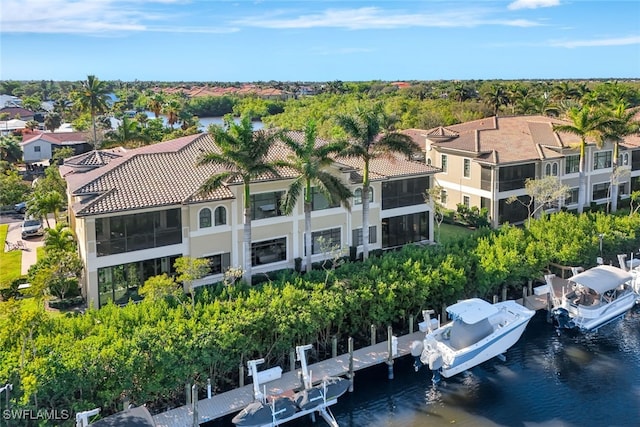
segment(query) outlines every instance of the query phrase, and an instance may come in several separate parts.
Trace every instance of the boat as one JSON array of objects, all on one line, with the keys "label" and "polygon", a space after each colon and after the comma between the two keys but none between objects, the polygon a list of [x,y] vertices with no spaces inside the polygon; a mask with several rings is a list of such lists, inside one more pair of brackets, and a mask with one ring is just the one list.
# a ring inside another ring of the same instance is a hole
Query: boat
[{"label": "boat", "polygon": [[349,389],[351,382],[343,377],[326,377],[318,384],[313,384],[311,372],[308,368],[306,358],[306,351],[312,348],[312,345],[296,346],[297,360],[301,362],[301,375],[303,386],[301,391],[289,390],[285,392],[280,391],[274,395],[268,395],[265,386],[261,391],[260,386],[267,382],[280,378],[283,370],[277,367],[258,372],[257,365],[264,363],[264,359],[260,359],[248,361],[249,375],[254,377],[254,401],[249,404],[232,419],[232,423],[239,427],[274,427],[306,415],[314,416],[316,412],[332,427],[339,427],[328,406],[337,403],[337,399]]},{"label": "boat", "polygon": [[625,271],[624,269],[608,265],[599,265],[585,271],[579,272],[568,279],[568,287],[563,288],[560,298],[555,298],[551,314],[558,329],[576,329],[582,332],[596,331],[603,326],[625,315],[639,299],[640,281],[634,271]]},{"label": "boat", "polygon": [[448,378],[474,367],[494,357],[504,358],[503,354],[518,341],[535,312],[511,300],[493,304],[478,298],[471,298],[455,303],[446,309],[452,321],[440,327],[439,320],[431,317],[432,311],[425,311],[425,321],[420,323],[420,328],[427,333],[422,343],[416,342],[412,347],[412,353],[416,358],[416,369],[425,364],[434,374],[433,381],[438,382],[441,376]]}]

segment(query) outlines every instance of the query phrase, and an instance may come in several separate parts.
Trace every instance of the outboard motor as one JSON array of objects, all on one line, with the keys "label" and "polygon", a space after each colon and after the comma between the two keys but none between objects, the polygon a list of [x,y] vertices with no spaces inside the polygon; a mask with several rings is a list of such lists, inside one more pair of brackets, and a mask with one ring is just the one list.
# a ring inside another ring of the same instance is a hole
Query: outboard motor
[{"label": "outboard motor", "polygon": [[420,341],[413,341],[410,348],[411,354],[414,359],[414,363],[413,364],[415,372],[419,372],[418,371],[423,365],[423,364],[420,359],[422,354],[423,349],[424,347],[422,342]]},{"label": "outboard motor", "polygon": [[567,310],[563,308],[557,308],[552,311],[553,318],[554,324],[558,329],[573,329],[575,326],[574,321],[571,319]]}]

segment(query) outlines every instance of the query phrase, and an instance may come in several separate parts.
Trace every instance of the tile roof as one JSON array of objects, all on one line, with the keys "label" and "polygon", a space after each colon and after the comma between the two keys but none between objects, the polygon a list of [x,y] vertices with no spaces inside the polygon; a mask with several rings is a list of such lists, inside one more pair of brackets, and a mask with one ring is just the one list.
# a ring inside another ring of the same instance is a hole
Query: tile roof
[{"label": "tile roof", "polygon": [[[73,206],[77,216],[111,213],[146,208],[194,203],[233,198],[234,194],[225,186],[210,194],[201,194],[199,190],[206,178],[223,170],[221,165],[210,165],[196,166],[196,162],[203,152],[218,150],[210,134],[202,133],[117,153],[101,151],[89,153],[69,159],[73,164],[67,166],[69,171],[73,165],[102,161],[101,166],[84,173],[69,173],[66,177],[71,194],[85,200]],[[438,170],[421,162],[408,161],[396,155],[385,159],[374,160],[371,164],[371,179],[377,180],[389,177],[431,174]],[[269,173],[257,178],[255,182],[298,177],[296,170],[281,168],[278,176]],[[285,159],[291,152],[282,142],[276,142],[268,154],[267,159]],[[337,162],[340,166],[350,168],[362,168],[361,162],[355,159],[338,158]],[[288,132],[290,138],[300,141],[304,140],[304,132]],[[319,139],[318,144],[327,143]],[[231,185],[241,183],[235,180]]]},{"label": "tile roof", "polygon": [[63,132],[55,133],[35,131],[36,134],[25,139],[19,145],[25,145],[40,139],[55,145],[74,145],[88,142],[88,134],[84,132]]},{"label": "tile roof", "polygon": [[[514,163],[549,158],[562,157],[561,153],[562,149],[570,148],[579,142],[579,138],[572,134],[553,132],[553,124],[565,124],[569,122],[544,116],[498,116],[454,125],[444,128],[440,127],[422,132],[428,135],[435,135],[435,137],[427,137],[431,142],[432,147],[442,150],[450,150],[466,152],[468,156],[476,158],[481,161],[496,164]],[[445,139],[447,135],[453,136],[458,135],[454,138]]]}]

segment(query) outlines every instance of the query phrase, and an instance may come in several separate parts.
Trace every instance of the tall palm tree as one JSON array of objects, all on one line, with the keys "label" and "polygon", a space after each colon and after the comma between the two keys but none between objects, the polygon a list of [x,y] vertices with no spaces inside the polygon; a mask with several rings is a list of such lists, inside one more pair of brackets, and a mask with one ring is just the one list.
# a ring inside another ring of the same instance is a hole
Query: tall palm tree
[{"label": "tall palm tree", "polygon": [[108,109],[107,99],[108,99],[106,82],[100,80],[93,75],[88,75],[86,80],[81,82],[81,86],[73,95],[75,104],[82,112],[87,112],[91,115],[93,132],[94,149],[98,147],[96,119],[97,115],[105,113]]},{"label": "tall palm tree", "polygon": [[147,108],[154,113],[156,119],[159,117],[162,111],[164,105],[166,101],[166,98],[163,92],[158,92],[150,96],[147,100]]},{"label": "tall palm tree", "polygon": [[492,109],[494,115],[497,115],[500,109],[500,107],[508,104],[508,97],[506,92],[503,86],[495,83],[490,86],[484,89],[481,97],[483,102]]},{"label": "tall palm tree", "polygon": [[634,119],[639,109],[628,109],[625,103],[621,102],[607,112],[607,120],[605,124],[604,139],[612,141],[614,147],[612,159],[611,198],[611,212],[617,212],[618,187],[616,182],[618,165],[619,147],[619,143],[623,141],[626,136],[637,134],[640,132],[640,123]]},{"label": "tall palm tree", "polygon": [[281,165],[295,170],[298,174],[297,178],[292,182],[285,196],[282,200],[282,209],[284,214],[288,215],[292,213],[302,192],[304,199],[305,233],[305,272],[311,271],[312,240],[311,221],[312,204],[313,196],[312,189],[316,188],[330,202],[339,202],[349,208],[348,200],[352,195],[348,187],[337,177],[331,174],[326,169],[335,161],[329,156],[338,153],[344,148],[343,144],[337,143],[317,144],[317,130],[316,123],[312,120],[307,123],[304,133],[304,139],[300,141],[294,139],[288,134],[283,134],[282,141],[291,149],[292,153]]},{"label": "tall palm tree", "polygon": [[270,132],[264,129],[254,132],[250,117],[246,115],[236,124],[231,116],[226,116],[223,126],[211,125],[208,130],[220,151],[205,152],[197,161],[197,166],[215,164],[222,166],[222,170],[209,177],[200,188],[201,194],[208,194],[228,183],[239,181],[243,184],[244,232],[243,244],[244,276],[246,283],[251,284],[252,251],[251,238],[251,210],[250,187],[251,181],[265,174],[279,175],[274,163],[267,161],[267,155],[271,146],[281,135],[277,132]]},{"label": "tall palm tree", "polygon": [[163,106],[163,110],[162,110],[167,117],[167,122],[173,130],[174,125],[178,122],[180,114],[183,108],[182,104],[179,100],[175,98],[170,98]]},{"label": "tall palm tree", "polygon": [[393,131],[384,131],[381,124],[386,122],[380,107],[375,107],[370,110],[358,109],[354,115],[338,115],[336,119],[337,123],[344,131],[349,139],[346,143],[346,147],[341,154],[346,157],[359,159],[363,162],[362,179],[362,219],[363,259],[368,259],[369,229],[369,204],[370,184],[369,173],[371,160],[388,156],[392,153],[397,153],[409,155],[421,149],[409,136]]},{"label": "tall palm tree", "polygon": [[44,241],[46,250],[67,251],[72,251],[76,248],[74,233],[65,222],[57,222],[54,228],[49,228],[46,232]]},{"label": "tall palm tree", "polygon": [[48,213],[54,213],[54,217],[57,222],[60,210],[64,207],[65,201],[62,195],[57,190],[50,190],[48,191],[44,190],[42,191],[36,191],[31,198],[28,204],[28,208],[27,213],[35,217],[44,218],[48,228],[51,228],[48,219]]},{"label": "tall palm tree", "polygon": [[600,114],[592,108],[584,107],[580,109],[573,107],[567,113],[568,118],[573,122],[569,124],[553,124],[553,131],[568,133],[578,136],[580,138],[579,149],[579,177],[578,200],[578,213],[582,213],[584,208],[586,193],[585,166],[586,157],[585,156],[587,138],[593,138],[600,147],[603,140],[603,120]]}]

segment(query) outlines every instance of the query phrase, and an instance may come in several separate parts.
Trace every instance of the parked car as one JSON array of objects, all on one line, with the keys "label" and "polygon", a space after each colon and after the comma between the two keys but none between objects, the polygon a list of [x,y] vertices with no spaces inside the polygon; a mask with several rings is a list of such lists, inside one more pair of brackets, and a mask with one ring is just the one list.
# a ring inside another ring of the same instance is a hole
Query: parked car
[{"label": "parked car", "polygon": [[22,239],[25,239],[29,237],[40,236],[44,235],[44,229],[41,220],[37,219],[30,218],[24,220],[22,224],[21,231]]},{"label": "parked car", "polygon": [[26,202],[23,201],[14,205],[14,211],[18,213],[24,214],[26,211]]}]

